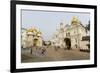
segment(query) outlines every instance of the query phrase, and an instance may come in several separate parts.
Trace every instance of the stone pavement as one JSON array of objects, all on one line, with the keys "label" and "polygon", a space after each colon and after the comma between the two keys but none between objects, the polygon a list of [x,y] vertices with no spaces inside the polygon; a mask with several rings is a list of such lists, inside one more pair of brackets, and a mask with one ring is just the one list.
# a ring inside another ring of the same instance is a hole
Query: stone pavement
[{"label": "stone pavement", "polygon": [[47,47],[49,48],[43,48],[46,49],[45,53],[44,54],[40,53],[42,52],[41,48],[40,50],[33,50],[33,52],[34,53],[30,54],[30,50],[28,48],[25,52],[25,50],[22,50],[22,56],[21,54],[22,60],[21,58],[22,62],[39,62],[52,61],[62,61],[75,60],[86,60],[90,58],[90,53],[86,52],[82,52],[78,50],[65,50],[61,48],[59,48],[56,52],[56,48],[52,47]]}]

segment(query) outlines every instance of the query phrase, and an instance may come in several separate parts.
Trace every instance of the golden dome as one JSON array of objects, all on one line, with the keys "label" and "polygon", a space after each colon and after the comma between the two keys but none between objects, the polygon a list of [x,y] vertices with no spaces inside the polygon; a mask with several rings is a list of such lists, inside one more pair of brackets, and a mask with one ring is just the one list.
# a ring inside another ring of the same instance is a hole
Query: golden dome
[{"label": "golden dome", "polygon": [[30,28],[26,30],[28,31],[26,32],[37,32],[37,29],[35,28]]},{"label": "golden dome", "polygon": [[33,29],[27,29],[27,32],[33,32]]},{"label": "golden dome", "polygon": [[41,36],[42,35],[42,31],[41,33],[38,29],[34,28],[29,28],[28,30],[27,28],[27,33],[31,33],[30,32],[37,36]]},{"label": "golden dome", "polygon": [[78,18],[75,16],[72,18],[71,24],[73,25],[77,25],[79,22]]},{"label": "golden dome", "polygon": [[41,36],[42,33],[39,31],[37,32],[37,36]]}]

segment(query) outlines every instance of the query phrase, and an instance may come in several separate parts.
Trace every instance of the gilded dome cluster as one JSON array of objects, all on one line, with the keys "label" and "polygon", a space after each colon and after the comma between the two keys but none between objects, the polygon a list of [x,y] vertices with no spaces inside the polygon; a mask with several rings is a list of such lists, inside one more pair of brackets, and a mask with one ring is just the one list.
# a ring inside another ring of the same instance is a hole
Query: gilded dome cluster
[{"label": "gilded dome cluster", "polygon": [[30,27],[32,28],[27,29],[27,33],[31,33],[30,32],[34,35],[39,36],[43,35],[41,34],[43,33],[34,27]]},{"label": "gilded dome cluster", "polygon": [[77,17],[75,16],[74,16],[71,21],[72,26],[73,25],[75,25],[79,24],[79,21]]}]

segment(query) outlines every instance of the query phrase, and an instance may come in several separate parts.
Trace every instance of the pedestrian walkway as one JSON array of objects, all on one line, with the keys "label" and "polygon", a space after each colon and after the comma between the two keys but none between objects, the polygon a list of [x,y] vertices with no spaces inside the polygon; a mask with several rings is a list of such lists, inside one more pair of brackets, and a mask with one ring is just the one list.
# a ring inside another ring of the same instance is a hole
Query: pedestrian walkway
[{"label": "pedestrian walkway", "polygon": [[[78,50],[65,50],[62,48],[60,48],[57,50],[56,51],[54,47],[49,47],[47,48],[46,49],[46,50],[44,54],[42,54],[42,50],[40,49],[41,50],[37,49],[39,50],[33,50],[33,52],[34,53],[30,54],[28,49],[27,53],[25,52],[22,53],[22,57],[24,54],[24,58],[26,56],[27,57],[31,57],[27,59],[28,58],[24,59],[24,63],[25,61],[30,62],[35,62],[33,61],[38,62],[52,61],[61,61],[74,60],[88,60],[90,57],[90,53],[86,52],[82,52]],[[23,58],[22,61],[23,63]]]}]

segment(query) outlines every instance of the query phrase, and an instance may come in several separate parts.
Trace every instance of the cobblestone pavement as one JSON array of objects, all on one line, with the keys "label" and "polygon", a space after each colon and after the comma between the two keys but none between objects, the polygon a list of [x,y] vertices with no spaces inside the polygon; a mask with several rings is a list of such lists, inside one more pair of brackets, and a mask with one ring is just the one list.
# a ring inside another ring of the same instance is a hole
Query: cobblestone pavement
[{"label": "cobblestone pavement", "polygon": [[[43,47],[45,48],[40,49],[42,48],[39,48],[35,49],[37,48],[32,48],[33,50],[32,49],[32,54],[30,53],[31,51],[30,49],[22,49],[21,60],[23,62],[38,62],[53,61],[61,61],[76,60],[86,60],[90,58],[90,53],[86,52],[82,52],[78,50],[65,50],[62,48],[57,48],[57,49],[53,47]],[[43,50],[43,49],[45,49],[44,53]]]}]

